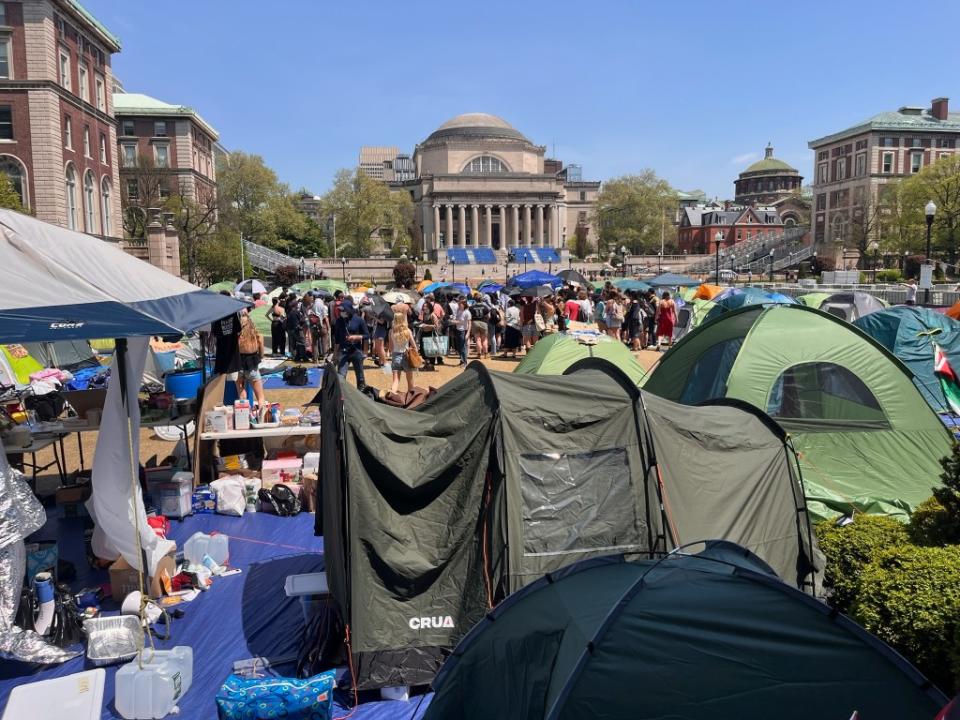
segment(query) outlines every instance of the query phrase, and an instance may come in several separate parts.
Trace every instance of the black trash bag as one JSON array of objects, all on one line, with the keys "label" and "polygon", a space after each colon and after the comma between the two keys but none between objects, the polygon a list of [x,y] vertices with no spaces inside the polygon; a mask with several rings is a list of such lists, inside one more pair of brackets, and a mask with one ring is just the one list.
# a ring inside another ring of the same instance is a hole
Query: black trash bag
[{"label": "black trash bag", "polygon": [[293,366],[284,370],[283,375],[284,382],[293,386],[304,386],[308,384],[309,380],[307,369],[300,366]]},{"label": "black trash bag", "polygon": [[41,395],[26,395],[23,399],[23,404],[26,410],[30,410],[34,411],[38,420],[44,422],[52,421],[59,417],[64,410],[66,404],[66,400],[63,394],[59,390]]}]

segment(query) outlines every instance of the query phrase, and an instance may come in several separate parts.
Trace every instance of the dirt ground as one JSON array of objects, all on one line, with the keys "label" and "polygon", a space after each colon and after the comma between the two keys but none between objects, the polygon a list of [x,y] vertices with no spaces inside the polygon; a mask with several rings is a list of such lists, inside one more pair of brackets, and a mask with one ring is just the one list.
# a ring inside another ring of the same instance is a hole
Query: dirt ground
[{"label": "dirt ground", "polygon": [[[424,387],[440,387],[463,371],[457,367],[457,358],[450,357],[433,372],[418,372],[414,374],[415,384]],[[317,392],[317,388],[267,390],[267,400],[280,403],[284,407],[299,407],[310,401]],[[140,446],[141,461],[145,461],[155,454],[161,460],[174,450],[174,443],[159,438],[148,428],[141,431]],[[368,357],[364,364],[366,383],[382,392],[390,389],[392,377],[376,367]],[[63,440],[67,473],[80,469],[80,456],[76,433]],[[88,470],[92,466],[98,432],[86,432],[82,434],[84,465]],[[491,369],[511,373],[520,359],[497,359],[479,360]],[[660,353],[645,350],[635,354],[640,364],[647,370],[661,357]],[[37,453],[37,460],[40,466],[53,461],[52,448]],[[352,368],[348,374],[348,380],[355,385],[355,377]],[[405,390],[405,380],[401,380],[401,390]],[[50,474],[49,470],[41,475]]]}]

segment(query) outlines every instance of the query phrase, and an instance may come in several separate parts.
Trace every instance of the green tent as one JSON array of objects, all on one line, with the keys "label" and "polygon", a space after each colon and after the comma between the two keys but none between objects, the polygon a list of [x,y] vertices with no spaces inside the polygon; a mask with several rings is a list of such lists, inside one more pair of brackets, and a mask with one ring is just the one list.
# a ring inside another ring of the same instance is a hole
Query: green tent
[{"label": "green tent", "polygon": [[646,372],[626,346],[622,343],[605,336],[597,338],[595,344],[586,344],[567,334],[557,333],[546,336],[537,342],[513,371],[517,373],[541,375],[561,375],[572,365],[583,358],[594,357],[606,359],[618,367],[637,385],[641,385]]},{"label": "green tent", "polygon": [[691,405],[718,398],[737,398],[765,411],[788,431],[800,455],[807,498],[813,515],[825,518],[852,511],[892,515],[906,521],[910,512],[931,495],[931,488],[939,484],[940,458],[950,453],[952,437],[913,385],[911,372],[881,345],[851,325],[831,315],[800,305],[750,306],[730,312],[687,335],[667,353],[645,382],[644,388],[663,397]]},{"label": "green tent", "polygon": [[697,720],[775,718],[779,720],[897,718],[901,720],[931,720],[948,699],[897,653],[844,616],[777,580],[758,558],[729,543],[710,543],[697,555],[672,555],[660,561],[626,562],[618,556],[588,560],[546,577],[508,598],[480,621],[455,649],[433,684],[435,691],[424,720],[510,718],[516,720],[623,718]]},{"label": "green tent", "polygon": [[308,280],[292,285],[290,289],[299,294],[312,290],[321,290],[332,294],[339,290],[345,293],[349,292],[348,286],[342,281],[331,279],[321,279],[317,280]]},{"label": "green tent", "polygon": [[960,322],[930,309],[915,306],[899,305],[882,311],[871,313],[854,321],[854,325],[872,337],[891,352],[912,371],[914,382],[930,406],[938,413],[951,412],[934,371],[934,342],[944,351],[951,366],[956,371],[960,371]]},{"label": "green tent", "polygon": [[797,297],[798,302],[808,307],[811,307],[819,309],[821,305],[826,299],[830,297],[832,293],[822,292],[811,292]]},{"label": "green tent", "polygon": [[323,535],[327,578],[336,611],[350,630],[358,689],[428,683],[456,642],[500,600],[544,575],[582,559],[616,552],[647,558],[705,538],[727,539],[750,549],[792,585],[813,591],[815,568],[822,567],[805,510],[795,460],[780,429],[765,414],[745,406],[686,407],[640,391],[624,373],[607,361],[591,357],[574,364],[563,377],[492,372],[476,361],[414,411],[375,402],[331,371],[325,371],[320,395],[322,412],[321,465],[316,532]]},{"label": "green tent", "polygon": [[232,295],[236,286],[236,283],[232,281],[221,281],[208,286],[206,289],[210,291],[220,293],[218,292],[227,291]]}]

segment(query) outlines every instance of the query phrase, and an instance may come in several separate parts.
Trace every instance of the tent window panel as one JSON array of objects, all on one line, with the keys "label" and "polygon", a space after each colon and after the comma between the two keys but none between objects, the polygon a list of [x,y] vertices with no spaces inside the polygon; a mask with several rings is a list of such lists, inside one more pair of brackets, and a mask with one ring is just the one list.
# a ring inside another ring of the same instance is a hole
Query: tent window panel
[{"label": "tent window panel", "polygon": [[634,549],[642,544],[627,451],[621,448],[587,452],[528,454],[520,455],[521,489],[523,503],[524,553],[528,555],[558,554],[594,550],[616,551]]},{"label": "tent window panel", "polygon": [[729,375],[742,346],[743,338],[739,336],[716,344],[700,356],[692,368],[679,402],[683,404],[694,405],[707,401],[725,397]]},{"label": "tent window panel", "polygon": [[877,399],[861,379],[849,370],[834,363],[821,362],[799,364],[789,368],[780,375],[772,388],[767,405],[767,413],[775,418],[807,420],[833,420],[874,423],[887,426],[887,419]]}]

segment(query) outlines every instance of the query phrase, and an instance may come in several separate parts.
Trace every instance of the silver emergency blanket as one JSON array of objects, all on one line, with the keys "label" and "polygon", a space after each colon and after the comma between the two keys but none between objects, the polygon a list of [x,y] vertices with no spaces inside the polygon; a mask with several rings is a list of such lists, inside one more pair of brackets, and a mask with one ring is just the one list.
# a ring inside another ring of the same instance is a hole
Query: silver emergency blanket
[{"label": "silver emergency blanket", "polygon": [[0,452],[0,658],[18,660],[31,663],[48,664],[60,663],[77,656],[80,652],[68,652],[49,644],[37,633],[20,629],[14,623],[20,599],[26,561],[24,538],[42,527],[46,521],[45,511],[19,472],[9,467],[5,453]]}]

